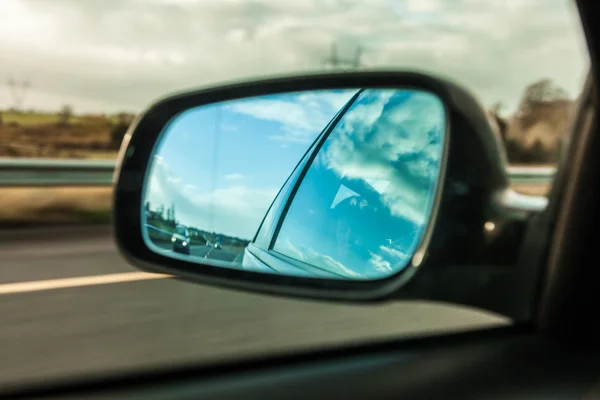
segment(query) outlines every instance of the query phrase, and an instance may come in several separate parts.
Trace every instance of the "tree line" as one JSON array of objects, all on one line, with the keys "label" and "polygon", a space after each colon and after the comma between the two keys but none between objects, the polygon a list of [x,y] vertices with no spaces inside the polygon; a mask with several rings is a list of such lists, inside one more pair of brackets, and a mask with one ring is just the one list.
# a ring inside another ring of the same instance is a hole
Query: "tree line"
[{"label": "tree line", "polygon": [[496,122],[505,146],[509,163],[514,164],[552,164],[558,162],[564,149],[567,138],[569,125],[572,119],[576,101],[569,98],[568,92],[548,79],[543,79],[530,85],[525,89],[516,112],[508,117],[501,116],[503,105],[498,103],[491,107],[490,112],[492,119]]}]

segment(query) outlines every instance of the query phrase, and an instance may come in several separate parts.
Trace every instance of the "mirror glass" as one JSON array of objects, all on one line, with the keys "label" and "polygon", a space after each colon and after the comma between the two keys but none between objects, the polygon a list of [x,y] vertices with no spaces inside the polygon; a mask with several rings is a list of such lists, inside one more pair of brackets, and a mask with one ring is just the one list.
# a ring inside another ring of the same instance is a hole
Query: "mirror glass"
[{"label": "mirror glass", "polygon": [[149,248],[166,256],[198,263],[222,267],[296,276],[361,280],[381,279],[399,272],[408,266],[421,242],[429,221],[437,191],[443,158],[447,119],[444,103],[433,93],[411,89],[348,89],[287,93],[228,101],[189,109],[173,118],[160,135],[146,173],[142,206],[143,236]]}]

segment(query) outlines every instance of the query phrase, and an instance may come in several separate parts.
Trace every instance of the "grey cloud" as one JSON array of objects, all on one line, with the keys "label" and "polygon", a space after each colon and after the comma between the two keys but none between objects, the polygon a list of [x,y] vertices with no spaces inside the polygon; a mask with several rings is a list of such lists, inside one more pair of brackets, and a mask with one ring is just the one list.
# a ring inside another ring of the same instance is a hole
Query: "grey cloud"
[{"label": "grey cloud", "polygon": [[[344,56],[351,56],[354,44],[365,46],[364,66],[406,67],[423,69],[452,77],[469,87],[488,104],[500,100],[513,106],[526,85],[539,78],[550,77],[576,95],[589,62],[576,14],[568,1],[520,0],[479,2],[472,0],[429,1],[433,13],[411,13],[407,0],[332,1],[322,0],[207,0],[197,1],[112,0],[94,1],[62,0],[7,0],[0,3],[0,77],[15,73],[27,74],[33,85],[30,101],[37,107],[56,108],[47,98],[58,98],[78,104],[100,104],[111,110],[123,108],[140,110],[150,102],[169,93],[219,82],[273,74],[320,69],[332,41],[339,41]],[[18,7],[22,23],[32,23],[29,29],[2,31],[14,16],[8,7]],[[5,91],[0,88],[0,104],[11,101]]]}]

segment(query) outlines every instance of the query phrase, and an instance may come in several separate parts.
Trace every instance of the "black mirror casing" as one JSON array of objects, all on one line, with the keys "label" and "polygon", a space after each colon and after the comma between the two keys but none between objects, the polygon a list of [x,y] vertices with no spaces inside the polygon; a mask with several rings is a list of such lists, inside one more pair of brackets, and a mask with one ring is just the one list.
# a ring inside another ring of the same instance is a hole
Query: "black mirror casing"
[{"label": "black mirror casing", "polygon": [[[281,295],[348,301],[371,301],[389,298],[393,295],[403,298],[425,298],[466,301],[464,290],[458,295],[451,289],[475,284],[462,271],[477,270],[475,281],[498,275],[498,271],[513,272],[520,253],[519,240],[525,233],[527,220],[542,208],[515,206],[506,200],[509,189],[505,151],[499,133],[493,129],[486,111],[468,91],[452,82],[417,72],[376,71],[322,74],[286,77],[233,84],[175,95],[157,102],[137,118],[128,130],[120,150],[115,179],[113,222],[117,245],[126,259],[138,268],[149,272],[170,274],[186,279],[208,284]],[[327,89],[357,88],[408,88],[432,92],[444,102],[448,122],[441,175],[431,220],[420,248],[409,267],[392,277],[375,281],[345,281],[282,276],[204,265],[166,257],[151,251],[143,241],[141,214],[143,183],[153,149],[164,127],[182,111],[198,106],[241,98],[279,93]],[[483,227],[491,221],[496,229],[489,233]],[[483,288],[478,286],[469,293],[476,293]],[[443,277],[448,280],[446,285],[439,280]],[[456,285],[457,279],[465,281]]]}]

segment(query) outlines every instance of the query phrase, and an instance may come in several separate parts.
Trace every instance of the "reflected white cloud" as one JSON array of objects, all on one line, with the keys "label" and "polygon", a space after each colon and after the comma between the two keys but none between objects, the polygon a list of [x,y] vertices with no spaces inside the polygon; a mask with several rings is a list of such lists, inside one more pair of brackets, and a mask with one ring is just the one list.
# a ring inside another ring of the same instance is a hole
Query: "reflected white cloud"
[{"label": "reflected white cloud", "polygon": [[343,105],[355,94],[357,90],[347,90],[338,92],[328,91],[305,92],[294,95],[287,95],[285,100],[279,96],[275,96],[237,101],[226,107],[230,110],[262,120],[281,123],[281,134],[271,135],[270,139],[290,143],[301,143],[306,144],[311,143]]},{"label": "reflected white cloud", "polygon": [[385,93],[381,91],[372,91],[366,95],[373,97],[356,106],[340,124],[339,131],[332,139],[323,158],[325,164],[342,176],[377,182],[378,189],[385,187],[382,198],[394,215],[402,216],[418,224],[426,223],[429,211],[425,205],[431,201],[430,185],[438,178],[441,153],[441,143],[445,125],[445,116],[442,102],[436,97],[428,93],[414,92],[406,101],[389,103],[393,95],[400,92],[390,90]]},{"label": "reflected white cloud", "polygon": [[363,277],[362,275],[346,267],[346,266],[329,255],[319,253],[309,247],[301,245],[295,245],[288,239],[283,239],[280,244],[279,249],[282,253],[307,264],[321,268],[328,272],[354,279]]},{"label": "reflected white cloud", "polygon": [[238,173],[231,173],[233,174],[229,174],[225,175],[225,179],[230,180],[239,180],[245,177],[243,176],[245,175]]},{"label": "reflected white cloud", "polygon": [[384,278],[400,271],[407,266],[420,242],[432,208],[437,186],[443,152],[446,123],[444,106],[436,96],[422,91],[369,89],[361,92],[332,130],[306,174],[287,213],[274,246],[275,250],[294,258],[327,270],[350,270],[368,279]]},{"label": "reflected white cloud", "polygon": [[387,276],[389,273],[394,271],[394,267],[398,265],[404,266],[409,262],[412,257],[411,255],[404,252],[393,246],[380,245],[378,249],[380,251],[376,252],[370,251],[370,258],[368,262],[375,270],[385,274]]},{"label": "reflected white cloud", "polygon": [[211,231],[217,229],[221,233],[250,240],[254,235],[265,213],[279,188],[261,189],[248,187],[243,184],[234,185],[223,188],[218,188],[211,192],[197,193],[197,185],[187,184],[178,179],[173,177],[168,164],[162,157],[156,156],[150,171],[147,183],[145,200],[151,202],[152,208],[161,204],[166,207],[175,204],[177,219],[183,224]]},{"label": "reflected white cloud", "polygon": [[282,238],[278,243],[277,251],[287,256],[322,269],[325,271],[353,279],[364,278],[381,278],[389,276],[394,271],[395,266],[399,265],[403,266],[410,261],[410,256],[392,247],[380,246],[378,251],[369,251],[369,258],[364,261],[369,265],[360,273],[348,267],[331,255],[320,253],[309,246],[301,244],[293,244],[289,238]]},{"label": "reflected white cloud", "polygon": [[390,247],[382,245],[379,248],[381,251],[387,254],[400,260],[404,260],[410,257],[411,256],[395,248]]},{"label": "reflected white cloud", "polygon": [[380,254],[375,254],[377,253],[370,252],[371,257],[369,260],[369,264],[373,266],[377,271],[382,272],[391,272],[392,268],[390,262],[384,259]]}]

